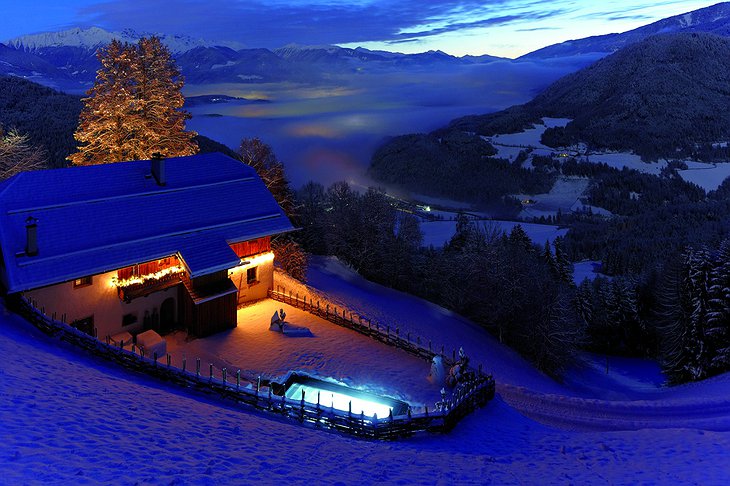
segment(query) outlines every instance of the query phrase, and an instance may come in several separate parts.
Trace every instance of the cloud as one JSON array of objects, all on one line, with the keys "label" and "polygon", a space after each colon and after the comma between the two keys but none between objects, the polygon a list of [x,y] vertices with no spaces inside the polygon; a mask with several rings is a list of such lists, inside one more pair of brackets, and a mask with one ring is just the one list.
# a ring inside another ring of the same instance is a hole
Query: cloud
[{"label": "cloud", "polygon": [[98,24],[107,28],[118,29],[130,27],[145,32],[183,33],[213,39],[238,40],[250,46],[277,47],[292,42],[314,44],[341,44],[345,43],[401,41],[435,36],[467,29],[481,28],[518,22],[529,22],[561,14],[564,10],[546,2],[526,2],[522,0],[461,1],[457,0],[411,0],[395,2],[387,0],[367,0],[348,3],[317,0],[294,2],[251,0],[209,0],[205,2],[194,0],[178,1],[172,9],[168,0],[108,0],[85,7],[81,12]]}]

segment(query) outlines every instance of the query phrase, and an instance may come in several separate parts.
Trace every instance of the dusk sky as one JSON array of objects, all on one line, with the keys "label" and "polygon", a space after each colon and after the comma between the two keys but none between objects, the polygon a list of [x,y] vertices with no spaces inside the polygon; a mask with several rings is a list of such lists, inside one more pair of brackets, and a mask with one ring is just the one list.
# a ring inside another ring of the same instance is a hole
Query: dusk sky
[{"label": "dusk sky", "polygon": [[109,30],[133,29],[145,33],[183,34],[214,40],[238,41],[247,47],[279,47],[291,43],[310,45],[334,44],[350,47],[357,46],[410,53],[439,49],[454,55],[481,54],[515,57],[551,44],[589,36],[629,30],[671,16],[711,5],[717,2],[686,0],[651,2],[644,0],[557,0],[548,2],[532,0],[357,0],[348,2],[333,0],[134,0],[15,0],[3,2],[3,22],[0,27],[0,40],[4,41],[20,35],[76,27],[96,26]]}]

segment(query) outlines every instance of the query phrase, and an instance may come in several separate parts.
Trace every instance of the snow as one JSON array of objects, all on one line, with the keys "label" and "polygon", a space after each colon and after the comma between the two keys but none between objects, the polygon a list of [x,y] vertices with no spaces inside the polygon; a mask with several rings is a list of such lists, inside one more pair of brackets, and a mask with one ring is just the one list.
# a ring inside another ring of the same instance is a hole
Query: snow
[{"label": "snow", "polygon": [[[513,221],[491,220],[484,221],[475,221],[475,224],[480,225],[488,229],[495,228],[502,232],[509,233],[517,225],[521,225],[533,243],[542,244],[547,240],[552,242],[555,238],[564,236],[568,230],[567,228],[561,228],[557,226]],[[429,246],[440,247],[449,241],[456,231],[456,221],[434,221],[422,222],[420,226],[423,236],[422,246],[427,247]]]},{"label": "snow", "polygon": [[658,175],[663,168],[667,166],[665,159],[658,162],[645,162],[641,160],[641,157],[635,154],[626,152],[611,152],[609,153],[592,153],[587,156],[587,161],[594,163],[604,163],[611,167],[621,170],[625,167],[629,169],[633,169],[643,173]]},{"label": "snow", "polygon": [[[242,376],[257,377],[282,382],[288,371],[303,371],[323,379],[331,379],[358,389],[403,400],[414,406],[432,406],[439,398],[439,387],[430,384],[426,378],[430,370],[430,364],[403,351],[380,344],[363,335],[334,325],[322,319],[289,305],[267,299],[238,310],[238,327],[206,338],[187,341],[184,331],[168,335],[168,350],[173,357],[173,364],[180,367],[183,356],[187,356],[189,368],[198,356],[206,369],[209,363],[214,364],[216,376],[220,376],[220,370],[225,367],[231,376],[240,368]],[[284,308],[287,323],[309,328],[314,337],[294,337],[269,330],[272,312]],[[351,349],[368,349],[367,353],[353,353]]]},{"label": "snow", "polygon": [[687,161],[688,169],[678,171],[679,175],[686,181],[697,185],[708,191],[716,190],[726,178],[730,176],[730,163],[709,164],[691,161]]},{"label": "snow", "polygon": [[465,418],[449,435],[414,438],[391,443],[366,441],[308,428],[135,374],[48,338],[21,319],[3,310],[0,344],[0,422],[0,474],[6,484],[62,483],[243,484],[259,483],[406,484],[726,484],[728,479],[727,452],[730,448],[730,376],[723,375],[701,383],[674,388],[663,387],[654,364],[610,357],[607,376],[603,356],[586,355],[584,367],[571,371],[562,385],[545,377],[474,324],[427,302],[366,282],[332,258],[315,258],[309,273],[310,281],[334,300],[341,299],[439,339],[465,345],[468,353],[495,373],[499,395],[484,408]]},{"label": "snow", "polygon": [[573,263],[573,280],[577,286],[586,279],[593,280],[599,275],[598,269],[602,266],[600,261],[582,261]]},{"label": "snow", "polygon": [[520,212],[519,217],[525,219],[544,216],[555,216],[559,211],[563,213],[568,213],[575,209],[577,203],[581,208],[584,204],[579,200],[584,194],[590,183],[589,179],[576,177],[560,177],[556,181],[549,193],[528,195],[524,194],[514,196],[523,201],[528,200],[534,201],[535,203],[523,204],[523,210]]},{"label": "snow", "polygon": [[244,48],[243,44],[237,42],[219,41],[211,41],[179,35],[140,33],[129,30],[110,32],[97,27],[83,28],[78,27],[58,32],[47,32],[22,36],[6,41],[8,45],[33,51],[45,47],[61,47],[68,46],[92,49],[108,44],[115,38],[123,42],[135,43],[143,36],[157,35],[166,46],[174,53],[183,53],[197,47],[209,47],[222,46],[229,47],[235,50]]},{"label": "snow", "polygon": [[497,151],[496,157],[512,160],[523,150],[527,148],[533,148],[532,154],[551,155],[555,150],[540,143],[541,136],[547,128],[558,127],[564,127],[572,120],[563,118],[551,118],[545,117],[542,124],[536,124],[531,128],[518,133],[508,134],[499,134],[492,137],[482,137],[493,145]]}]

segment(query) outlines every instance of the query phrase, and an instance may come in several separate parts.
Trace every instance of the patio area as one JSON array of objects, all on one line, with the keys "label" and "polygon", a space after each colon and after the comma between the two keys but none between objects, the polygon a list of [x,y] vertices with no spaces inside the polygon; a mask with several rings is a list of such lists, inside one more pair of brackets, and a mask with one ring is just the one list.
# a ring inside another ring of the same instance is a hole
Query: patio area
[{"label": "patio area", "polygon": [[[215,376],[220,378],[222,369],[226,367],[229,381],[235,381],[236,370],[240,369],[242,378],[253,379],[258,376],[280,382],[289,371],[300,371],[322,378],[330,378],[357,389],[406,401],[413,407],[432,406],[439,398],[440,387],[427,380],[431,365],[424,360],[293,307],[267,299],[237,310],[237,328],[200,339],[187,340],[186,333],[179,331],[166,336],[168,352],[172,355],[172,365],[180,367],[184,356],[187,360],[187,369],[194,370],[197,357],[201,359],[201,375],[209,374],[209,365],[213,363]],[[285,311],[288,324],[310,328],[312,337],[293,337],[269,330],[272,314],[281,308]]]}]

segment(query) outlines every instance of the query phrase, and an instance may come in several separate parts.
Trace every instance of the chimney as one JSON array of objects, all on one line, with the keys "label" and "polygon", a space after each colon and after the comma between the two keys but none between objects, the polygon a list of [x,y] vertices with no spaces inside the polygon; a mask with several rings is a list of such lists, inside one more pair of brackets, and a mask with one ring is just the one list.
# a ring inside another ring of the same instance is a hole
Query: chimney
[{"label": "chimney", "polygon": [[25,252],[26,256],[34,256],[38,254],[37,233],[37,224],[38,220],[30,216],[26,220],[26,243]]},{"label": "chimney", "polygon": [[161,153],[156,152],[152,154],[151,165],[151,170],[152,174],[156,181],[159,186],[166,186],[165,160]]}]

